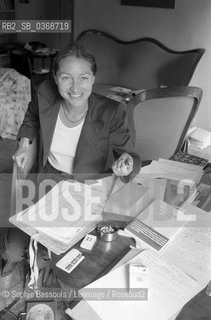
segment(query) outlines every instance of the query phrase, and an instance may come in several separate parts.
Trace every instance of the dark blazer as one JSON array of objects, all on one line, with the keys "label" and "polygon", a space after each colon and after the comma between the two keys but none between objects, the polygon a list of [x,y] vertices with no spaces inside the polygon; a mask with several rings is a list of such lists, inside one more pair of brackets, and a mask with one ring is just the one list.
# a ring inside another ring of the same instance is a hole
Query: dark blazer
[{"label": "dark blazer", "polygon": [[[141,163],[140,158],[134,151],[132,144],[132,139],[130,131],[127,125],[125,106],[120,103],[99,95],[92,93],[89,98],[88,105],[88,111],[83,125],[76,152],[73,170],[73,174],[76,178],[81,175],[85,178],[96,178],[98,174],[104,174],[110,172],[113,162],[124,152],[131,154],[134,160],[134,170],[132,176],[140,171]],[[38,171],[41,173],[47,161],[60,106],[62,102],[62,98],[59,94],[57,87],[53,82],[47,81],[42,83],[33,99],[30,103],[22,125],[19,130],[18,135],[18,140],[22,137],[26,137],[33,141],[39,134],[39,155],[38,159],[39,167]]]}]

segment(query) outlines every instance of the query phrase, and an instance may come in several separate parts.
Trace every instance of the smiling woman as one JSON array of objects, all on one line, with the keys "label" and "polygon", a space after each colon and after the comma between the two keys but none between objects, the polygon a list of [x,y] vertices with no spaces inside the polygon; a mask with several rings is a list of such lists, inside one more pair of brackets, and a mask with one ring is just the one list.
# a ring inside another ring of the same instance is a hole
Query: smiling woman
[{"label": "smiling woman", "polygon": [[[77,174],[83,174],[84,179],[94,177],[99,174],[104,174],[113,171],[116,175],[129,177],[136,171],[139,166],[138,156],[130,153],[134,153],[131,142],[131,134],[126,122],[126,116],[124,106],[107,98],[92,93],[92,89],[95,79],[96,70],[97,70],[95,59],[85,48],[80,45],[74,44],[66,47],[58,54],[54,62],[54,83],[49,82],[45,82],[39,87],[37,99],[30,104],[24,120],[19,132],[18,137],[20,140],[19,147],[14,157],[19,168],[23,167],[27,161],[28,155],[29,144],[40,132],[40,144],[43,152],[40,156],[39,161],[39,171],[49,170],[50,165],[56,170],[66,173],[77,179]],[[100,148],[101,152],[96,153],[96,147],[99,145],[100,141],[104,144],[103,148]],[[98,139],[101,137],[105,139]]]},{"label": "smiling woman", "polygon": [[88,98],[92,92],[92,88],[95,78],[93,72],[91,71],[89,63],[81,58],[67,57],[60,62],[60,66],[59,71],[55,75],[55,81],[57,85],[60,95],[64,98],[64,102],[62,105],[63,112],[61,112],[61,115],[64,115],[63,121],[67,119],[74,125],[84,117],[88,109]]},{"label": "smiling woman", "polygon": [[65,100],[65,104],[62,105],[68,115],[68,118],[81,118],[80,112],[83,116],[85,110],[87,112],[88,104],[88,98],[92,91],[92,87],[94,83],[96,70],[96,65],[95,61],[92,56],[81,47],[80,50],[76,50],[75,46],[71,53],[69,49],[56,59],[54,67],[54,73],[55,81],[57,85],[59,93]]},{"label": "smiling woman", "polygon": [[[131,133],[127,123],[125,106],[118,102],[93,93],[92,88],[95,79],[96,67],[95,58],[82,46],[73,44],[63,49],[57,56],[54,63],[54,81],[46,81],[41,84],[36,95],[30,103],[23,122],[18,133],[19,146],[13,157],[21,171],[24,168],[29,158],[30,143],[39,137],[38,169],[38,179],[37,184],[44,180],[57,182],[68,179],[74,179],[84,183],[88,179],[98,179],[113,174],[120,176],[123,181],[127,182],[139,172],[141,165],[140,157],[134,152]],[[5,268],[4,275],[8,273],[14,266],[14,260],[11,255],[14,244],[11,244],[13,237],[14,229],[5,236],[4,242],[0,247],[5,252],[0,252],[6,261],[2,264]],[[20,256],[18,261],[24,257],[24,249],[29,241],[28,236],[22,237],[20,236],[14,239],[23,238],[22,243],[14,243],[20,247]]]}]

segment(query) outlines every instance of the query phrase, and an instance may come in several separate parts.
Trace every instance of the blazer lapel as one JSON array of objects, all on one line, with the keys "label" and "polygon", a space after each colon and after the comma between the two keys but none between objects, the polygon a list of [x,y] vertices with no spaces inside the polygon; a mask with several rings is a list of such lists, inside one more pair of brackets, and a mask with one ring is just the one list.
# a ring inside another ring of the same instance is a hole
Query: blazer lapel
[{"label": "blazer lapel", "polygon": [[42,113],[40,118],[41,124],[41,128],[43,135],[43,143],[44,151],[43,160],[43,164],[44,166],[46,162],[49,154],[51,144],[55,128],[58,115],[60,107],[61,102],[62,101],[58,100],[52,105],[46,106],[42,109]]},{"label": "blazer lapel", "polygon": [[88,116],[88,114],[85,119],[84,124],[82,128],[76,151],[75,158],[75,164],[74,168],[77,165],[86,153],[88,149],[89,145],[89,139],[91,139],[93,131],[93,126],[94,124]]},{"label": "blazer lapel", "polygon": [[75,156],[74,165],[73,171],[76,172],[79,170],[81,161],[86,155],[90,150],[89,149],[90,143],[96,135],[96,129],[97,123],[95,113],[95,103],[94,103],[92,95],[89,98],[89,106],[88,110],[80,136],[77,147]]}]

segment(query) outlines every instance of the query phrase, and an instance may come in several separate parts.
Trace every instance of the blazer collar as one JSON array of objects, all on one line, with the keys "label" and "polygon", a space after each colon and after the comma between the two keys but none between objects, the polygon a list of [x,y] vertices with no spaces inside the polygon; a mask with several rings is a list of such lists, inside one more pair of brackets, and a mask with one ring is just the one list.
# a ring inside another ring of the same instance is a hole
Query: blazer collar
[{"label": "blazer collar", "polygon": [[78,143],[77,149],[76,150],[75,159],[74,164],[75,162],[74,168],[74,170],[77,164],[78,164],[79,160],[83,158],[83,155],[85,155],[88,148],[88,141],[93,135],[94,134],[96,121],[95,122],[94,112],[95,106],[94,101],[92,93],[88,100],[88,110],[80,136]]}]

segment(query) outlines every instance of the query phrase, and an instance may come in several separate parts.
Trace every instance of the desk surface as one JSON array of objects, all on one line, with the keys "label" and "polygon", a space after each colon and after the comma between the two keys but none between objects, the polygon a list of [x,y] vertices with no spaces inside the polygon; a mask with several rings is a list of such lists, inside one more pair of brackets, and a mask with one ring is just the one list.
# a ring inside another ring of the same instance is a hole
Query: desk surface
[{"label": "desk surface", "polygon": [[211,318],[211,297],[207,295],[206,294],[206,288],[201,291],[192,299],[185,305],[175,320],[210,320]]},{"label": "desk surface", "polygon": [[[130,245],[134,245],[135,241],[131,238],[120,236],[119,235],[118,239],[110,242],[106,242],[100,239],[96,231],[94,231],[91,233],[97,235],[98,239],[92,250],[92,251],[87,250],[80,247],[81,240],[73,247],[79,250],[86,258],[69,274],[62,270],[57,267],[55,269],[55,274],[63,290],[70,292],[71,289],[77,291],[100,277],[104,275],[112,269],[130,250]],[[54,265],[61,259],[64,254],[58,256],[53,254],[52,258]],[[71,305],[75,305],[76,301],[75,302],[70,300]]]},{"label": "desk surface", "polygon": [[[91,253],[84,250],[79,247],[81,240],[75,247],[82,251],[86,258],[82,262],[70,275],[57,268],[56,269],[56,274],[59,279],[64,290],[70,290],[70,288],[79,289],[85,286],[111,270],[114,265],[128,252],[132,239],[123,237],[121,237],[116,241],[108,243],[101,240],[99,240]],[[207,296],[205,292],[206,288],[205,288],[186,304],[178,315],[175,320],[207,320],[211,319],[211,297]],[[93,311],[85,301],[81,301],[77,306],[73,308],[76,319],[84,320],[89,318],[89,313],[93,315]],[[203,176],[202,181],[205,183],[211,184],[211,172],[210,172]],[[54,264],[62,257],[60,256],[53,256]],[[94,319],[99,319],[96,314]],[[69,305],[73,307],[74,303]]]}]

